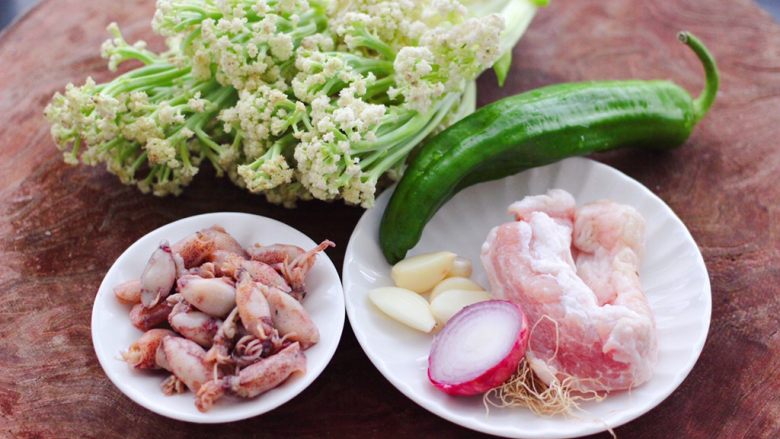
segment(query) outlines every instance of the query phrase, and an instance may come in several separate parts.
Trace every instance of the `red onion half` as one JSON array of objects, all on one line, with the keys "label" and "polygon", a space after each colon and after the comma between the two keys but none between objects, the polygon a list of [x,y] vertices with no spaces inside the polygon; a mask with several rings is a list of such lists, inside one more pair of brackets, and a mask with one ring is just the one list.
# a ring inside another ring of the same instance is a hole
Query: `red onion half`
[{"label": "red onion half", "polygon": [[428,378],[437,388],[450,395],[473,395],[483,393],[503,383],[511,377],[525,353],[529,332],[527,320],[521,308],[512,302],[497,300],[490,300],[477,303],[464,308],[451,318],[439,334],[434,339],[429,357]]}]

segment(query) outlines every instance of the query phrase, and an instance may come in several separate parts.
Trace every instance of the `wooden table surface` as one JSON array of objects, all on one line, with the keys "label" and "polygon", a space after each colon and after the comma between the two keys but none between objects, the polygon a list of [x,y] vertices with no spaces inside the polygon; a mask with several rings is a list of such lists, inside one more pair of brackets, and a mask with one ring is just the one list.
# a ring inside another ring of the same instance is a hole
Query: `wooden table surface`
[{"label": "wooden table surface", "polygon": [[[293,211],[274,207],[210,175],[200,175],[181,198],[157,199],[122,185],[103,169],[65,166],[51,140],[41,110],[54,91],[89,74],[101,79],[109,77],[98,54],[106,23],[117,20],[132,40],[148,35],[154,0],[52,0],[44,2],[0,36],[0,272],[0,437],[122,437],[161,438],[233,436],[354,437],[472,437],[474,433],[439,419],[403,396],[373,368],[347,325],[336,356],[318,380],[290,403],[262,417],[225,425],[199,426],[166,419],[137,406],[117,390],[103,374],[91,346],[89,321],[93,298],[106,269],[129,244],[152,229],[182,217],[213,211],[244,211],[276,218],[319,240],[329,237],[340,245],[329,254],[340,268],[350,232],[363,211],[338,204],[308,203]],[[701,247],[712,281],[713,311],[710,335],[698,364],[677,391],[650,413],[616,430],[618,436],[636,438],[683,437],[699,438],[780,437],[780,264],[780,26],[749,0],[690,0],[641,2],[628,0],[556,0],[539,15],[515,52],[515,63],[505,89],[497,89],[491,74],[480,79],[480,103],[554,82],[614,78],[671,78],[695,93],[702,87],[702,74],[696,59],[675,41],[675,31],[687,28],[700,36],[713,49],[722,71],[722,91],[715,106],[684,147],[668,153],[625,151],[596,157],[638,179],[665,200],[682,218]]]}]

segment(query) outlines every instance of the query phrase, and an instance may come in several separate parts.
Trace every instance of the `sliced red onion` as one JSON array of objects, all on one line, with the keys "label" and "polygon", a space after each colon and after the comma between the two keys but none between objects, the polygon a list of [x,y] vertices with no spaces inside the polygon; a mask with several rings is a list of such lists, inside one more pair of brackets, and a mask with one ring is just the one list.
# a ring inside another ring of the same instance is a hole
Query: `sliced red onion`
[{"label": "sliced red onion", "polygon": [[520,307],[512,302],[497,300],[491,300],[478,303],[465,307],[451,318],[439,334],[434,339],[429,357],[428,377],[437,388],[450,395],[473,395],[482,393],[503,383],[511,377],[525,353],[529,332],[528,324],[525,315]]}]

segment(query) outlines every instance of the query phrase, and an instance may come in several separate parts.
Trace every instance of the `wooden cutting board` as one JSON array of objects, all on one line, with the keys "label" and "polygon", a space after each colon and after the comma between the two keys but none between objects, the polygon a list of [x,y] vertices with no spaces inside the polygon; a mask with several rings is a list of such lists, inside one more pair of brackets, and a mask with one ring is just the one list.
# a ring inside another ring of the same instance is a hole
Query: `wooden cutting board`
[{"label": "wooden cutting board", "polygon": [[[120,393],[102,373],[92,349],[89,324],[92,301],[105,271],[129,244],[152,229],[179,218],[211,211],[243,211],[269,216],[294,226],[318,241],[329,237],[340,245],[328,253],[340,267],[348,238],[362,211],[339,204],[307,203],[295,210],[274,207],[210,175],[201,175],[180,198],[157,199],[122,185],[103,169],[65,166],[50,139],[41,111],[53,92],[90,74],[101,80],[110,76],[98,54],[107,22],[118,21],[131,40],[148,36],[154,0],[47,0],[0,36],[0,357],[0,437],[123,437],[160,438],[233,436],[352,437],[473,437],[473,433],[437,418],[400,394],[373,368],[347,327],[335,357],[320,379],[287,405],[261,417],[228,425],[199,426],[169,420],[141,408]],[[780,179],[780,26],[749,0],[650,1],[612,0],[556,0],[540,14],[515,51],[515,64],[505,87],[500,90],[489,73],[480,80],[480,103],[555,82],[621,78],[670,78],[698,94],[703,77],[696,59],[675,41],[675,31],[688,28],[702,38],[716,55],[722,72],[722,91],[713,109],[683,148],[665,153],[626,151],[596,157],[636,178],[665,200],[683,219],[702,249],[712,280],[713,308],[711,332],[700,360],[682,386],[657,408],[630,424],[616,429],[618,436],[636,438],[683,437],[701,438],[780,437]]]}]

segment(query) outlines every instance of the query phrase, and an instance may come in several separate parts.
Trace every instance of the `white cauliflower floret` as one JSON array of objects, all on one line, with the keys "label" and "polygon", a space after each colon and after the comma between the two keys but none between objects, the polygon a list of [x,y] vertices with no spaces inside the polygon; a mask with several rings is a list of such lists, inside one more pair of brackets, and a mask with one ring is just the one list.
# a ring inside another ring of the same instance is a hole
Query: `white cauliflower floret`
[{"label": "white cauliflower floret", "polygon": [[433,70],[434,56],[428,47],[403,47],[399,53],[394,63],[394,67],[396,71],[396,81],[397,87],[390,88],[389,93],[391,98],[402,95],[408,107],[415,110],[422,111],[431,106],[433,102],[445,93],[445,85],[438,81],[431,81],[427,79]]},{"label": "white cauliflower floret", "polygon": [[202,98],[200,92],[196,92],[196,94],[189,100],[187,104],[190,109],[194,112],[200,113],[205,111],[206,105],[208,101]]},{"label": "white cauliflower floret", "polygon": [[242,91],[235,106],[222,111],[219,117],[225,124],[225,131],[230,132],[237,130],[241,133],[244,140],[244,153],[248,159],[253,160],[263,154],[274,139],[280,136],[290,127],[297,124],[305,112],[305,107],[289,100],[286,94],[279,90],[263,85],[253,92]]},{"label": "white cauliflower floret", "polygon": [[165,127],[176,124],[181,124],[185,122],[185,118],[180,109],[172,107],[169,103],[165,102],[158,107],[157,114],[158,123],[163,127]]},{"label": "white cauliflower floret", "polygon": [[275,187],[264,192],[264,194],[268,202],[276,204],[280,204],[288,208],[295,208],[298,200],[307,201],[313,198],[312,194],[305,189],[301,183],[297,181],[293,181],[293,182]]},{"label": "white cauliflower floret", "polygon": [[292,181],[294,172],[289,166],[283,155],[275,155],[260,162],[259,167],[252,164],[238,166],[237,171],[239,176],[243,179],[246,184],[246,188],[251,192],[256,193],[268,190],[278,186]]},{"label": "white cauliflower floret", "polygon": [[165,139],[153,138],[148,141],[146,148],[148,155],[150,165],[162,164],[174,168],[181,166],[179,162],[176,158],[176,151],[173,145]]}]

